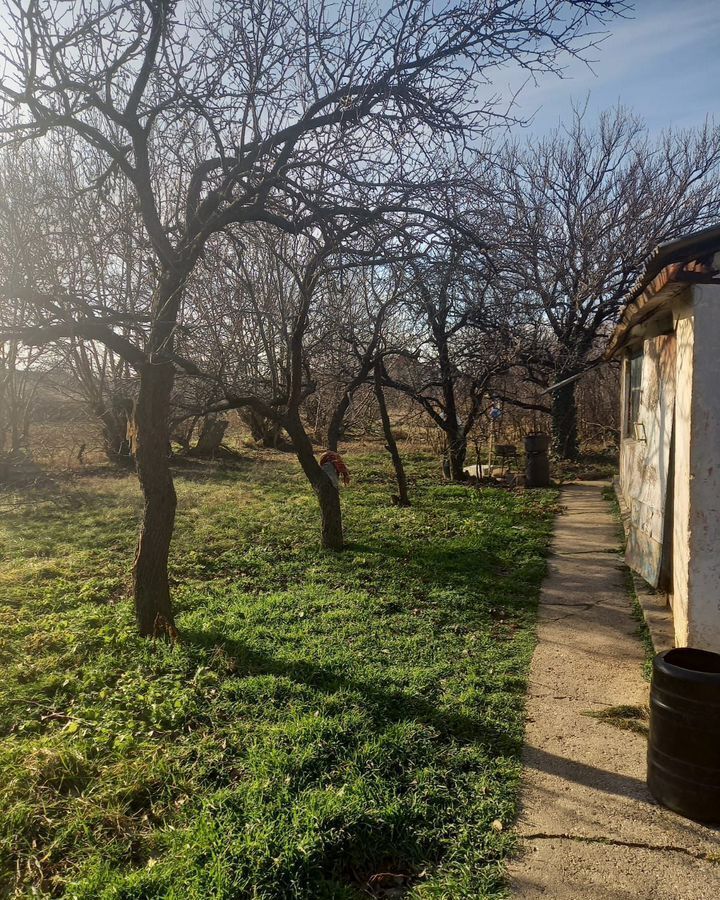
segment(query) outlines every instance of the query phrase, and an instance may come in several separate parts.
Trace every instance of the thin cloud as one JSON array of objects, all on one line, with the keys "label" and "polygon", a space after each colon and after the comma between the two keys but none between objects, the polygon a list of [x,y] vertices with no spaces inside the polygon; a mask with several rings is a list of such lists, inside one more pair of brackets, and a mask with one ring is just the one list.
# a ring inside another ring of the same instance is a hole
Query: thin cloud
[{"label": "thin cloud", "polygon": [[594,51],[591,66],[572,59],[561,77],[543,76],[536,85],[528,81],[527,73],[517,70],[506,73],[506,79],[498,78],[496,84],[510,96],[524,86],[515,109],[516,114],[526,118],[535,114],[533,131],[543,132],[567,115],[571,102],[591,96],[590,109],[598,109],[621,102],[645,116],[655,128],[669,122],[681,125],[699,123],[720,110],[717,86],[720,81],[720,62],[716,50],[720,35],[720,18],[717,0],[690,0],[681,4],[674,2],[640,2],[632,18],[619,20],[613,25],[612,32]]}]

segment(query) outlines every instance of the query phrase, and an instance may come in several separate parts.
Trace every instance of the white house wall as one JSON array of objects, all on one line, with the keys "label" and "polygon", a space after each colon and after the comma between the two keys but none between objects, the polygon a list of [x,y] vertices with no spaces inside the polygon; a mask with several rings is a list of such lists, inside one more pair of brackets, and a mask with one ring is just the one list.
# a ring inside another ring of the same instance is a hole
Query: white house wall
[{"label": "white house wall", "polygon": [[686,303],[676,321],[676,372],[674,474],[674,504],[672,537],[673,571],[672,606],[676,646],[685,646],[689,644],[688,622],[689,531],[690,523],[691,433],[691,419],[693,380],[694,324],[690,305]]},{"label": "white house wall", "polygon": [[666,502],[675,399],[675,371],[676,367],[675,334],[652,337],[643,343],[642,390],[639,413],[640,435],[623,439],[621,450],[621,483],[625,501],[630,511],[630,524],[626,554],[627,563],[642,575],[645,580],[657,588],[659,584],[663,560],[664,519]]},{"label": "white house wall", "polygon": [[720,287],[713,285],[695,285],[693,291],[694,340],[690,437],[689,503],[688,517],[687,644],[720,653]]},{"label": "white house wall", "polygon": [[[645,440],[623,437],[620,453],[620,487],[631,515],[626,561],[650,583],[656,586],[671,559],[671,582],[659,586],[670,594],[677,645],[720,651],[720,285],[695,285],[672,303],[674,335],[645,339],[639,420],[644,428]],[[627,367],[623,368],[622,434],[626,434],[626,389]],[[664,528],[665,513],[673,517]],[[652,319],[642,327],[652,329]]]}]

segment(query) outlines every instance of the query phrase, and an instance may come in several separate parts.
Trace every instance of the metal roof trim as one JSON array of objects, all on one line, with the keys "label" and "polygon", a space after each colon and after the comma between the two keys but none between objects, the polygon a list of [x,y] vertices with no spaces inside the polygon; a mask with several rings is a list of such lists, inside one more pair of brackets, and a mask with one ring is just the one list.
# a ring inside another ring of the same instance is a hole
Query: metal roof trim
[{"label": "metal roof trim", "polygon": [[622,315],[605,352],[605,358],[610,358],[624,345],[627,332],[643,318],[638,318],[644,310],[648,315],[654,310],[646,308],[650,300],[676,279],[687,263],[697,260],[720,251],[720,224],[675,239],[658,244],[646,260],[641,274],[625,295]]}]

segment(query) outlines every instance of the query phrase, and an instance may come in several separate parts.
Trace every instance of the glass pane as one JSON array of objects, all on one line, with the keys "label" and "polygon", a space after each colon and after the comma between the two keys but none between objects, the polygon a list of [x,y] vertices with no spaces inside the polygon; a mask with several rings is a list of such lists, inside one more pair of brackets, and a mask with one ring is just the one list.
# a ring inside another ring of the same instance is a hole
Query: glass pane
[{"label": "glass pane", "polygon": [[637,423],[639,419],[641,395],[642,391],[642,363],[643,359],[642,352],[632,357],[630,361],[628,408],[628,434],[632,436],[633,432],[633,426]]}]

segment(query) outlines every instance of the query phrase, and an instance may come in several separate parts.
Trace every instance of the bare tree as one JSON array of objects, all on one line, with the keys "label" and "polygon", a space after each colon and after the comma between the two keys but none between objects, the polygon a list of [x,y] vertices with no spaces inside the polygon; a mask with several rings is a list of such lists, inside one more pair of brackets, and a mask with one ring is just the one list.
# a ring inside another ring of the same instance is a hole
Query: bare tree
[{"label": "bare tree", "polygon": [[[32,305],[23,296],[14,295],[0,305],[0,332],[8,332],[11,336],[7,341],[0,343],[0,450],[8,449],[12,454],[28,447],[32,408],[40,386],[45,362],[52,364],[45,349],[29,347],[12,333],[23,328],[34,313]],[[0,265],[6,279],[18,283],[29,271],[30,277],[42,264],[43,251],[33,239],[33,210],[42,200],[43,186],[41,177],[30,176],[37,160],[25,154],[19,165],[13,167],[8,159],[0,159]],[[28,268],[32,257],[32,269]]]},{"label": "bare tree", "polygon": [[[0,451],[8,450],[11,455],[30,448],[30,428],[33,409],[38,393],[47,374],[47,369],[43,370],[42,364],[47,362],[48,354],[44,348],[27,348],[15,340],[11,340],[0,346]],[[12,318],[21,317],[23,312],[22,307],[13,310]]]},{"label": "bare tree", "polygon": [[463,480],[468,437],[482,412],[489,404],[489,392],[494,379],[511,367],[515,342],[508,308],[494,289],[494,268],[466,237],[445,233],[434,247],[429,248],[423,261],[414,262],[408,272],[409,283],[404,303],[408,316],[408,348],[415,346],[407,355],[413,362],[406,367],[405,375],[385,376],[384,384],[405,393],[421,406],[445,436],[447,468],[452,480]]},{"label": "bare tree", "polygon": [[67,368],[73,377],[72,386],[66,393],[74,394],[89,411],[99,426],[103,452],[109,461],[121,465],[129,465],[132,459],[127,437],[132,411],[135,386],[133,374],[125,360],[101,344],[71,339],[64,360]]},{"label": "bare tree", "polygon": [[[40,304],[56,300],[60,311],[71,316],[76,303],[83,301],[92,312],[112,315],[114,329],[127,339],[149,309],[150,295],[146,288],[150,273],[143,266],[143,252],[136,239],[142,228],[134,199],[123,182],[101,196],[83,190],[78,178],[72,140],[65,145],[26,144],[0,156],[0,245],[7,298],[3,306],[2,330],[11,331],[42,324],[47,317]],[[134,391],[134,374],[123,357],[99,341],[90,341],[64,333],[53,342],[52,357],[61,391],[83,405],[98,424],[105,453],[112,462],[130,460],[123,450]],[[20,304],[23,315],[12,318],[9,313]]]},{"label": "bare tree", "polygon": [[131,336],[117,332],[113,312],[67,290],[60,299],[26,285],[22,292],[37,305],[39,327],[21,336],[33,343],[65,335],[103,343],[137,371],[139,384],[132,419],[138,475],[146,503],[134,566],[135,610],[143,635],[175,631],[168,579],[168,560],[177,500],[168,461],[169,409],[177,366],[189,372],[197,367],[176,357],[176,334],[187,282],[212,234],[263,221],[292,234],[307,232],[329,221],[347,222],[376,203],[376,186],[394,184],[423,184],[437,157],[447,157],[448,139],[461,149],[466,135],[487,125],[497,105],[472,102],[473,88],[488,82],[494,69],[512,59],[535,72],[556,70],[562,54],[583,52],[596,25],[625,6],[612,0],[481,3],[471,0],[437,6],[428,0],[379,7],[352,0],[295,4],[273,0],[259,9],[253,0],[177,5],[170,0],[81,0],[71,6],[53,0],[25,5],[19,0],[6,7],[0,88],[6,148],[28,139],[44,141],[73,132],[87,149],[77,157],[88,191],[107,191],[123,181],[132,186],[142,219],[153,288],[148,320]]},{"label": "bare tree", "polygon": [[[357,392],[373,383],[373,370],[377,359],[385,352],[393,352],[387,341],[387,321],[399,301],[401,284],[396,271],[399,261],[408,254],[407,241],[417,242],[420,236],[411,228],[399,241],[391,241],[390,236],[376,237],[375,244],[384,248],[370,261],[366,255],[352,255],[334,261],[335,288],[332,293],[336,299],[327,305],[326,316],[330,323],[324,344],[311,363],[320,391],[324,382],[332,386],[335,402],[331,404],[326,424],[326,447],[336,452],[344,435],[345,421]],[[394,237],[398,237],[397,226]]]},{"label": "bare tree", "polygon": [[397,502],[399,506],[407,507],[411,505],[409,497],[406,474],[391,423],[386,402],[384,384],[388,381],[389,377],[382,358],[378,358],[375,363],[374,370],[374,388],[382,425],[387,450],[391,457],[398,488]]},{"label": "bare tree", "polygon": [[[348,240],[359,240],[359,234],[376,215],[369,214],[363,223],[342,229],[328,228],[321,240],[301,238],[278,239],[268,228],[246,231],[246,245],[252,241],[255,279],[226,282],[226,270],[238,271],[234,259],[237,249],[233,242],[226,248],[231,256],[217,255],[214,267],[206,269],[202,292],[209,292],[216,300],[204,310],[217,324],[217,351],[208,353],[217,359],[213,375],[205,380],[210,394],[202,412],[223,412],[233,409],[248,409],[288,434],[301,466],[317,496],[322,516],[322,546],[337,550],[343,547],[342,517],[338,487],[317,462],[303,415],[304,401],[318,389],[318,378],[328,377],[328,348],[337,336],[337,296],[344,296],[336,277],[348,265],[344,253]],[[370,374],[380,326],[375,324],[370,339],[371,350],[360,355],[360,382]],[[354,375],[350,387],[355,391],[358,375]],[[374,253],[360,253],[363,262]],[[335,268],[330,262],[337,256]]]},{"label": "bare tree", "polygon": [[[720,210],[720,127],[705,126],[696,130],[666,133],[654,140],[641,120],[621,108],[604,113],[595,126],[587,123],[584,110],[576,110],[571,123],[538,143],[509,147],[504,159],[505,229],[501,267],[505,270],[507,290],[519,306],[524,306],[533,325],[523,353],[528,378],[543,386],[578,375],[594,365],[601,355],[604,337],[617,316],[621,300],[637,276],[647,255],[657,244],[717,220]],[[572,382],[552,393],[553,428],[557,453],[567,459],[578,455],[576,384]]]}]

